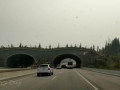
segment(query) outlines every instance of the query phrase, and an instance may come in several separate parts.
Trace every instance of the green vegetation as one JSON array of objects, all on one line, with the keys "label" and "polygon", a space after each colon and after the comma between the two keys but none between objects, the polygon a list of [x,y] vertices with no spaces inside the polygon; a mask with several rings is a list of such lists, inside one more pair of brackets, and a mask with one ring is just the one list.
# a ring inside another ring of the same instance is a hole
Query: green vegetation
[{"label": "green vegetation", "polygon": [[52,49],[65,48],[82,48],[86,49],[84,48],[88,49],[92,49],[90,48],[82,47],[81,42],[79,46],[76,45],[76,43],[73,47],[72,45],[73,44],[69,45],[67,43],[65,47],[60,47],[60,46],[59,42],[57,47],[52,47],[52,45],[50,43],[48,47],[47,45],[45,48],[42,47],[40,43],[39,43],[38,47],[37,45],[33,46],[29,45],[31,46],[23,45],[21,42],[18,47],[15,47],[13,44],[9,45],[6,47],[2,45],[0,48],[1,50],[4,49],[17,48],[24,48],[37,49],[43,49],[41,50],[46,49]]},{"label": "green vegetation", "polygon": [[109,42],[106,42],[105,48],[101,48],[103,49],[99,52],[102,53],[104,56],[104,63],[100,63],[98,66],[99,68],[103,67],[101,68],[112,69],[116,69],[120,70],[120,43],[118,38],[116,38],[110,42],[110,40],[107,41]]},{"label": "green vegetation", "polygon": [[105,53],[103,54],[108,53],[112,55],[120,55],[120,45],[119,38],[115,38],[114,41],[113,39],[111,43],[109,39],[107,43],[107,40],[106,43],[105,48],[102,48],[102,53]]},{"label": "green vegetation", "polygon": [[120,56],[116,56],[108,54],[106,54],[103,60],[99,61],[97,61],[94,65],[95,68],[110,69],[111,71],[113,69],[120,70]]}]

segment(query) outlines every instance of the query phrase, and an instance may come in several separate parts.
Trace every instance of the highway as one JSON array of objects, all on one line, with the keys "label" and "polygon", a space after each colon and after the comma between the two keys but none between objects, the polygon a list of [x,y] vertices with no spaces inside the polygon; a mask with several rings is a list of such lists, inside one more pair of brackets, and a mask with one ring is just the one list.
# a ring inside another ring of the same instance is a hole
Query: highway
[{"label": "highway", "polygon": [[5,81],[0,81],[0,90],[120,90],[120,77],[104,74],[90,71],[82,69],[54,69],[54,75],[50,76],[43,76],[37,77],[36,74],[32,74],[27,76],[21,77],[16,78],[7,80]]}]

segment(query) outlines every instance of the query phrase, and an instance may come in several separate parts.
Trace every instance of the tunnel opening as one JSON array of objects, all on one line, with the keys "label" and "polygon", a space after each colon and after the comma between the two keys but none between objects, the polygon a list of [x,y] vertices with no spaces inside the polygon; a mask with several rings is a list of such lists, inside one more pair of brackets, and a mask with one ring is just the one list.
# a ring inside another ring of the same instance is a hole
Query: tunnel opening
[{"label": "tunnel opening", "polygon": [[[74,69],[76,66],[76,61],[74,59],[68,58],[63,59],[60,63],[61,67],[63,68],[67,68],[67,65],[69,64],[70,66],[71,64]],[[70,63],[68,63],[68,62],[69,62]]]},{"label": "tunnel opening", "polygon": [[32,56],[24,54],[17,54],[10,56],[6,61],[6,67],[11,68],[26,68],[32,66],[35,62],[35,60]]},{"label": "tunnel opening", "polygon": [[[78,56],[71,54],[63,54],[58,56],[53,60],[53,64],[55,68],[59,63],[60,65],[61,61],[67,58],[69,58],[75,60],[76,64],[75,68],[81,68],[81,60]],[[65,65],[62,66],[65,67]]]}]

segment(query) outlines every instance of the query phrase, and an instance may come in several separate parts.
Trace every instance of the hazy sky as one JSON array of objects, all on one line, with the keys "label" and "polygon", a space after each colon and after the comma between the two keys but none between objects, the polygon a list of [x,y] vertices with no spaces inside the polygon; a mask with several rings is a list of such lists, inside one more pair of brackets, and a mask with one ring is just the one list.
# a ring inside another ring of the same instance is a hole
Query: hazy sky
[{"label": "hazy sky", "polygon": [[108,36],[111,40],[115,38],[115,37],[120,38],[120,0],[0,0],[0,46],[2,45],[7,46],[12,44],[17,47],[20,43],[20,41],[23,45],[32,46],[39,45],[37,44],[41,43],[42,47],[48,47],[50,43],[53,47],[57,47],[58,43],[59,43],[61,47],[66,46],[66,44],[71,45],[72,43],[73,47],[76,43],[79,46],[80,43],[84,46],[90,47],[92,45],[99,46],[100,48],[104,46],[105,45],[105,41],[108,40]]}]

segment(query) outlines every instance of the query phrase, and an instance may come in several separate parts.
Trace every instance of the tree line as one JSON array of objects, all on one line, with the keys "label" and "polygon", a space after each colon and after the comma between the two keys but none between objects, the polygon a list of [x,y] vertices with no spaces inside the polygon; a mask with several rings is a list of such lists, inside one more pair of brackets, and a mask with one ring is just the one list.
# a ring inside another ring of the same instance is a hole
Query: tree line
[{"label": "tree line", "polygon": [[[50,43],[48,47],[47,46],[44,48],[42,47],[40,43],[39,44],[39,45],[32,46],[22,45],[22,43],[20,43],[18,47],[14,47],[14,45],[13,44],[9,45],[6,47],[2,45],[0,48],[0,49],[9,48],[29,48],[42,49],[51,49],[64,48],[84,48],[94,50],[95,50],[95,45],[93,44],[94,45],[88,48],[86,47],[87,46],[83,47],[80,42],[79,46],[75,45],[77,44],[73,45],[72,44],[70,45],[66,44],[64,47],[60,47],[60,44],[58,43],[57,47],[52,47],[52,45]],[[100,50],[98,45],[96,51],[99,52]]]},{"label": "tree line", "polygon": [[119,38],[115,38],[111,41],[109,38],[108,41],[107,40],[104,48],[101,48],[103,49],[99,52],[104,56],[104,60],[102,61],[97,62],[96,65],[97,68],[114,69],[120,70],[120,43]]},{"label": "tree line", "polygon": [[120,43],[119,38],[114,38],[110,43],[110,40],[106,41],[106,44],[104,48],[102,48],[102,52],[105,54],[106,53],[114,55],[116,55],[120,54]]}]

